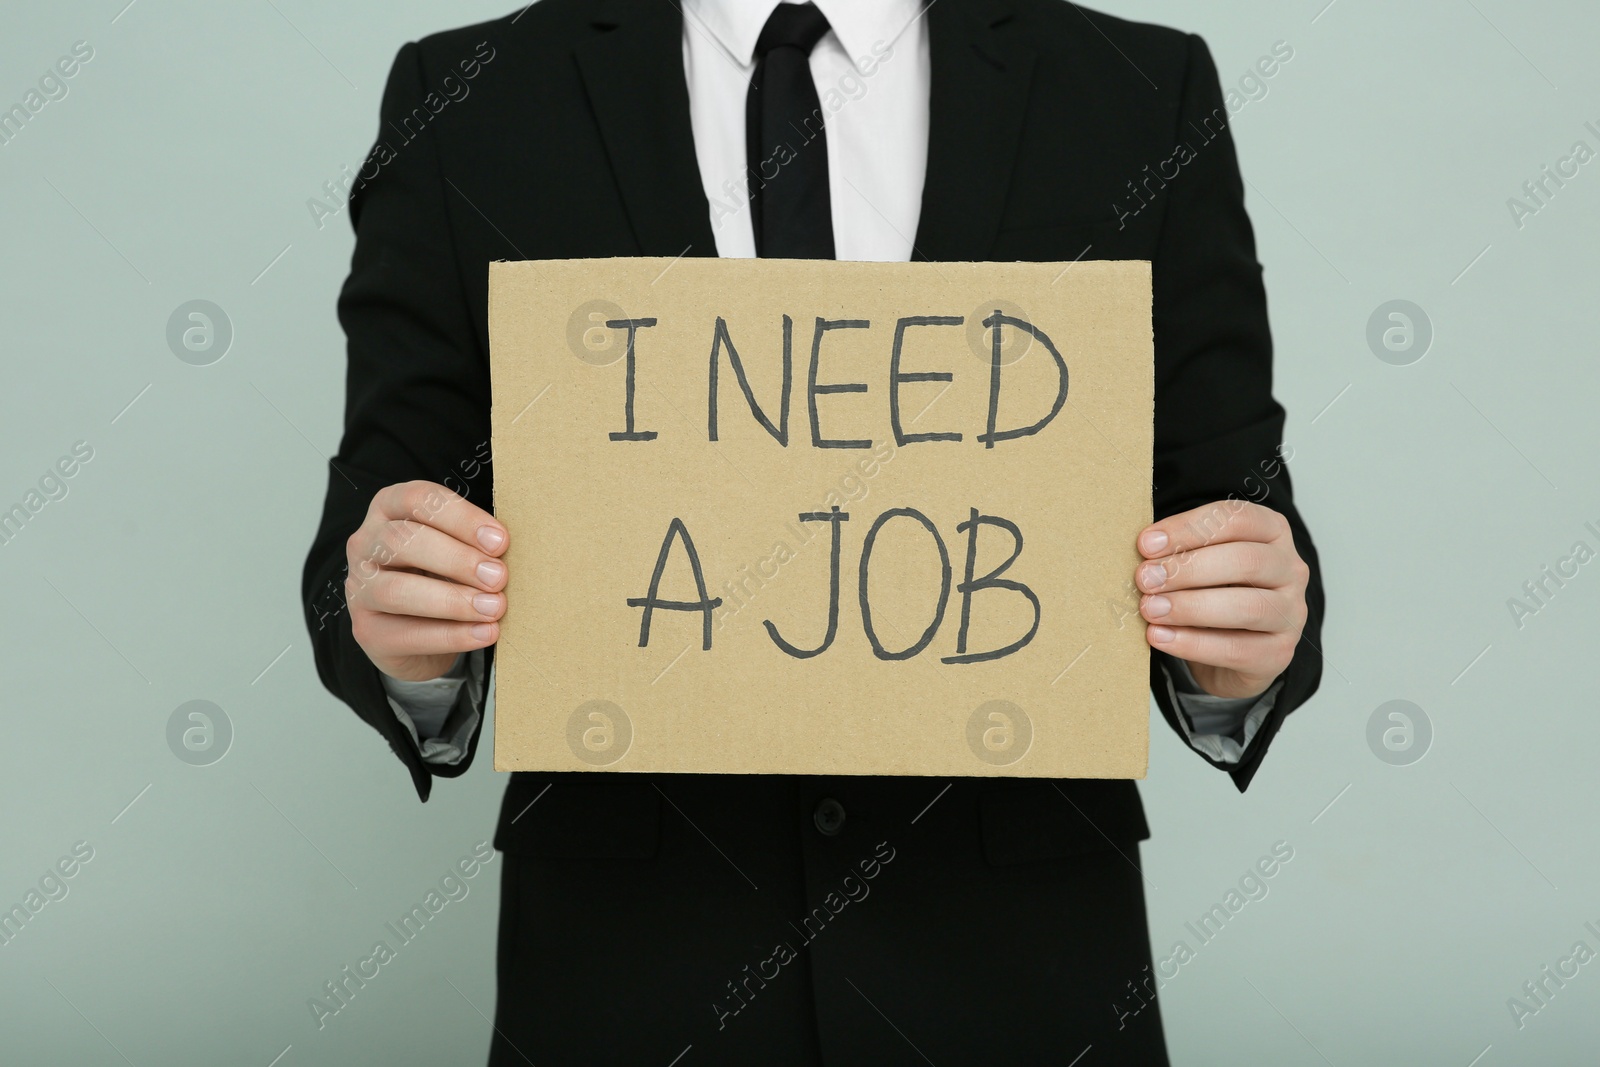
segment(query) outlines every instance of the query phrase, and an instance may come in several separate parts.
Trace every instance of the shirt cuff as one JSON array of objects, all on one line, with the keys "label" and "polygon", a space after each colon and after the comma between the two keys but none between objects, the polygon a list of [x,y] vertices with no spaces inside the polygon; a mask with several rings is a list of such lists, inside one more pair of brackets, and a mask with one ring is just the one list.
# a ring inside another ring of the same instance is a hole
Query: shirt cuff
[{"label": "shirt cuff", "polygon": [[402,723],[424,762],[433,764],[454,765],[461,762],[481,721],[484,655],[480,649],[459,655],[449,671],[439,678],[422,681],[406,681],[379,673],[391,708]]},{"label": "shirt cuff", "polygon": [[1238,764],[1273,707],[1283,686],[1281,677],[1259,696],[1239,698],[1218,697],[1205,692],[1196,681],[1186,661],[1162,654],[1160,662],[1169,693],[1186,740],[1191,747],[1214,762],[1226,766]]}]

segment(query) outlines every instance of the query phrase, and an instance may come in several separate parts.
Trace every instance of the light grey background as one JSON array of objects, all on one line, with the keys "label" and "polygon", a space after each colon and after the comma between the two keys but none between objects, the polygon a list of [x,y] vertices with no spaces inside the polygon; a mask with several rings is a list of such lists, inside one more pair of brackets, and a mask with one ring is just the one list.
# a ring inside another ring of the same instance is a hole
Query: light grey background
[{"label": "light grey background", "polygon": [[[0,554],[5,772],[0,787],[0,905],[16,903],[76,841],[90,842],[93,858],[0,954],[0,1058],[15,1064],[481,1062],[491,1030],[498,859],[320,1032],[306,1002],[491,831],[503,782],[484,758],[423,807],[385,745],[317,684],[297,602],[299,575],[340,428],[344,355],[333,306],[353,242],[343,214],[319,230],[305,204],[370,146],[387,65],[403,40],[505,12],[501,3],[98,0],[9,6],[0,22],[0,104],[10,106],[79,39],[95,56],[0,154],[4,257],[0,261],[0,507],[10,507],[79,439],[95,456]],[[1593,687],[1600,562],[1587,565],[1519,629],[1506,602],[1600,523],[1594,403],[1599,161],[1590,163],[1519,230],[1506,200],[1600,125],[1600,11],[1591,4],[1463,0],[1195,3],[1111,0],[1106,10],[1202,32],[1229,84],[1283,40],[1295,54],[1233,120],[1267,276],[1298,499],[1322,551],[1330,605],[1323,690],[1290,720],[1247,796],[1156,723],[1145,799],[1154,836],[1146,848],[1151,934],[1158,959],[1254,862],[1284,840],[1294,859],[1165,985],[1163,1010],[1175,1064],[1576,1063],[1600,1045],[1600,962],[1590,962],[1519,1030],[1506,1002],[1581,939],[1600,951],[1600,858],[1594,825],[1600,733]],[[164,338],[169,313],[196,297],[220,304],[236,332],[225,359],[201,368],[175,359]],[[1419,304],[1435,329],[1430,352],[1408,367],[1380,362],[1366,342],[1368,316],[1392,298]],[[167,747],[173,709],[199,698],[224,708],[236,734],[223,760],[186,766]],[[1431,750],[1407,767],[1381,761],[1366,741],[1369,716],[1391,699],[1414,701],[1432,721]]]}]

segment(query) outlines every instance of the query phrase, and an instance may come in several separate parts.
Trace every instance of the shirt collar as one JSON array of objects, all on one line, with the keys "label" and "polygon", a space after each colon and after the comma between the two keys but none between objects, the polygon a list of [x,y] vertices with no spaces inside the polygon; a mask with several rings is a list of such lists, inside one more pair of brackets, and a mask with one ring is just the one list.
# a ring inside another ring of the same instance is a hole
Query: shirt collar
[{"label": "shirt collar", "polygon": [[[892,45],[908,26],[921,16],[921,0],[813,0],[821,10],[852,63],[859,65],[861,57],[873,55],[874,44]],[[753,63],[756,43],[766,22],[781,0],[684,0],[683,9],[689,32],[706,34],[741,66],[748,67]]]}]

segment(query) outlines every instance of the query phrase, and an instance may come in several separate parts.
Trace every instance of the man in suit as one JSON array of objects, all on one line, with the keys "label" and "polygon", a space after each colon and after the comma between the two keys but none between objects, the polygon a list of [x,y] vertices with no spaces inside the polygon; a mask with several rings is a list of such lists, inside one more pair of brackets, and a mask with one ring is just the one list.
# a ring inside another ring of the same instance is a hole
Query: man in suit
[{"label": "man in suit", "polygon": [[[403,46],[384,92],[379,141],[350,196],[357,250],[338,308],[349,339],[346,425],[303,583],[321,679],[387,740],[426,801],[434,779],[464,773],[478,743],[504,596],[507,530],[492,518],[486,268],[491,260],[701,255],[944,260],[1146,259],[1153,263],[1155,359],[1154,524],[1142,532],[1128,623],[1148,622],[1152,690],[1166,720],[1198,754],[1246,788],[1284,717],[1317,689],[1323,600],[1314,547],[1293,503],[1280,443],[1285,412],[1271,397],[1271,349],[1261,277],[1218,76],[1200,38],[1089,12],[1063,0],[822,0],[802,6],[767,0],[545,0],[499,20]],[[1148,828],[1132,781],[514,773],[493,843],[505,854],[492,1063],[833,1064],[1077,1062],[1165,1063],[1137,853]]]}]

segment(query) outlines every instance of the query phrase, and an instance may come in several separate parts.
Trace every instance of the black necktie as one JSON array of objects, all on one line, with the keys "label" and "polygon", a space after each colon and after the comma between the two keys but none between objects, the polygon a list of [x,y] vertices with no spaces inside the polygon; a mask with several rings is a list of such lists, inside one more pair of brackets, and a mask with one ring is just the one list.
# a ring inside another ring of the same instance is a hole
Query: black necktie
[{"label": "black necktie", "polygon": [[815,4],[780,3],[765,25],[756,45],[756,66],[747,97],[746,140],[752,223],[758,257],[830,259],[835,255],[831,220],[826,141],[820,100],[809,67],[809,53],[830,26]]}]

